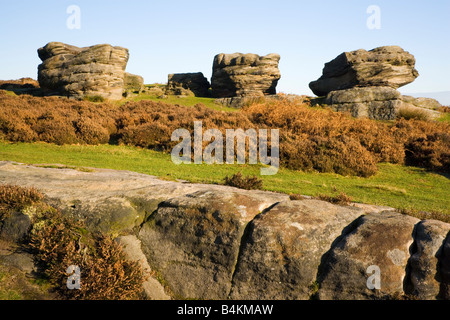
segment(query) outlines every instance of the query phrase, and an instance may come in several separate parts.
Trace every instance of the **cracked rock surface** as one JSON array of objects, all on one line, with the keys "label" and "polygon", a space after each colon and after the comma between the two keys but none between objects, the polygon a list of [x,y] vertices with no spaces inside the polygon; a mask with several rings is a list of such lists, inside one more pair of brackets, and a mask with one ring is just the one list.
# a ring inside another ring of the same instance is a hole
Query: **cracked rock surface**
[{"label": "cracked rock surface", "polygon": [[[449,299],[450,250],[449,239],[450,225],[444,222],[418,219],[395,212],[392,208],[364,205],[340,206],[312,199],[290,201],[287,195],[263,191],[248,191],[220,185],[193,184],[160,180],[152,176],[125,171],[97,169],[79,171],[65,168],[41,167],[10,162],[0,162],[0,183],[36,188],[46,195],[49,202],[59,207],[65,214],[85,218],[88,228],[111,234],[124,244],[130,259],[140,262],[148,272],[156,271],[174,296],[169,297],[160,283],[150,280],[147,284],[147,296],[153,299],[183,298],[187,299],[309,299],[313,297],[321,299],[385,299],[401,295],[411,295],[421,299]],[[381,281],[381,289],[368,289],[367,284],[370,275],[367,271],[370,266],[379,266]]]}]

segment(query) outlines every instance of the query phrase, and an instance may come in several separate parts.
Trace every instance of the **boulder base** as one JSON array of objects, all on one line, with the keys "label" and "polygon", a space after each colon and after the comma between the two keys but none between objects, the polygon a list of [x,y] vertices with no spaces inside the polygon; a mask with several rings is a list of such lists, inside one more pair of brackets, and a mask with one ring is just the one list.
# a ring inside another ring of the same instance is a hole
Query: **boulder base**
[{"label": "boulder base", "polygon": [[419,107],[406,101],[398,91],[389,87],[356,87],[351,89],[339,90],[330,92],[325,98],[324,103],[334,110],[344,112],[350,112],[354,118],[366,118],[378,120],[395,120],[400,110],[406,110],[424,113],[428,118],[434,118],[439,116],[439,112],[432,110]]}]

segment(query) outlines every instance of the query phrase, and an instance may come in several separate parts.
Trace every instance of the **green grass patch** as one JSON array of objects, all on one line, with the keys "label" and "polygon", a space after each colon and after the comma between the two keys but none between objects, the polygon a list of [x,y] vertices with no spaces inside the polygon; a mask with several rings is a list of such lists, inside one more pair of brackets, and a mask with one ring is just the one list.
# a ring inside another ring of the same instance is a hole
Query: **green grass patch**
[{"label": "green grass patch", "polygon": [[441,174],[430,172],[424,169],[392,164],[378,164],[379,172],[371,178],[349,177],[328,173],[305,172],[282,169],[275,176],[260,176],[260,165],[206,165],[183,164],[178,166],[172,163],[170,154],[163,153],[134,147],[106,145],[93,146],[81,145],[68,145],[60,146],[43,143],[22,143],[16,144],[0,142],[0,160],[15,161],[30,164],[43,164],[56,163],[75,168],[106,168],[118,170],[127,170],[156,176],[168,180],[185,180],[195,183],[208,183],[223,184],[225,177],[240,172],[245,176],[257,176],[263,180],[263,189],[290,194],[298,194],[316,196],[320,194],[334,196],[342,192],[349,196],[356,202],[389,206],[400,209],[409,209],[440,212],[444,214],[450,214],[450,199],[447,194],[450,189],[449,177]]},{"label": "green grass patch", "polygon": [[445,112],[447,113],[443,113],[441,117],[438,120],[438,121],[443,122],[450,122],[450,112]]},{"label": "green grass patch", "polygon": [[153,95],[143,93],[138,95],[134,96],[114,102],[115,103],[120,106],[127,102],[132,101],[136,102],[144,100],[148,100],[156,102],[161,102],[170,104],[179,105],[190,107],[194,106],[200,103],[211,109],[230,112],[228,111],[236,112],[238,109],[226,107],[216,103],[215,98],[195,97],[192,96],[188,97],[175,96],[171,95],[164,98],[159,98]]}]

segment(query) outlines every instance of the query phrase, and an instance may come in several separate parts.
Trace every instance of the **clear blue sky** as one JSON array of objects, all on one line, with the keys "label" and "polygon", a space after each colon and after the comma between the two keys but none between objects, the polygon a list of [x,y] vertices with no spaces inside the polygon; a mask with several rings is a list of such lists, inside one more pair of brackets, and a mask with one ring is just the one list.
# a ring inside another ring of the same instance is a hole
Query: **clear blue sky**
[{"label": "clear blue sky", "polygon": [[[147,83],[166,83],[168,73],[193,72],[202,72],[210,79],[213,58],[216,54],[240,52],[264,55],[273,52],[281,54],[280,68],[282,76],[277,89],[281,92],[313,95],[307,84],[320,76],[324,64],[342,52],[363,48],[368,50],[385,45],[399,45],[416,57],[420,77],[413,83],[400,89],[401,93],[450,91],[450,0],[397,0],[393,1],[377,0],[322,0],[312,1],[290,0],[220,0],[173,0],[169,1],[107,0],[48,0],[36,1],[26,0],[10,1],[0,0],[0,28],[1,32],[0,79],[37,78],[37,67],[40,62],[36,50],[52,40],[80,46],[87,46],[104,43],[126,47],[131,51],[127,71],[142,75]],[[71,30],[66,27],[67,14],[66,10],[69,5],[78,5],[81,10],[81,30]],[[381,29],[370,30],[365,23],[370,15],[366,11],[369,5],[377,5],[381,10]]]}]

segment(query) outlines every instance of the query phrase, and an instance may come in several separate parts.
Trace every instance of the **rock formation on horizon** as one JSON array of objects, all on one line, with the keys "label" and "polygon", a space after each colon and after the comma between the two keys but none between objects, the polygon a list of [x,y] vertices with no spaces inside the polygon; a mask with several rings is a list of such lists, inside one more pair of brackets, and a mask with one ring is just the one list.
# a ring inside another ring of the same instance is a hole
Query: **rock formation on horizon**
[{"label": "rock formation on horizon", "polygon": [[185,73],[169,74],[168,79],[166,94],[171,95],[187,95],[192,94],[198,97],[208,97],[209,95],[210,84],[206,77],[204,77],[203,73],[199,72],[197,73]]},{"label": "rock formation on horizon", "polygon": [[[362,49],[350,52],[344,52],[333,60],[325,64],[322,76],[317,80],[310,83],[311,90],[318,96],[324,96],[323,104],[327,105],[335,111],[349,112],[355,117],[382,120],[393,120],[402,109],[414,112],[419,112],[430,118],[439,117],[439,112],[435,111],[438,107],[431,102],[409,97],[404,97],[396,89],[412,82],[420,75],[415,68],[415,57],[398,46],[384,46],[368,51]],[[424,105],[430,106],[424,109]]]},{"label": "rock formation on horizon", "polygon": [[140,93],[144,88],[144,80],[142,76],[137,75],[126,72],[124,74],[124,90],[127,91],[134,93]]},{"label": "rock formation on horizon", "polygon": [[117,100],[122,98],[124,87],[124,78],[126,66],[129,58],[129,53],[128,49],[118,46],[114,47],[108,44],[102,44],[81,48],[59,42],[51,42],[38,50],[38,55],[43,62],[38,66],[38,80],[41,87],[48,95],[60,95],[79,99],[85,96],[101,96],[108,99]]},{"label": "rock formation on horizon", "polygon": [[357,87],[369,87],[376,86],[389,87],[396,89],[412,82],[420,75],[415,68],[415,59],[413,55],[397,46],[384,46],[368,51],[362,49],[350,52],[345,52],[341,54],[333,60],[325,64],[322,76],[317,80],[310,83],[311,90],[318,96],[325,96],[332,91],[352,88]]},{"label": "rock formation on horizon", "polygon": [[211,79],[212,95],[217,98],[225,98],[249,96],[257,96],[272,95],[276,94],[276,87],[281,76],[278,66],[280,55],[273,53],[265,56],[261,56],[254,54],[243,54],[241,53],[227,54],[220,53],[214,57],[212,78]]}]

